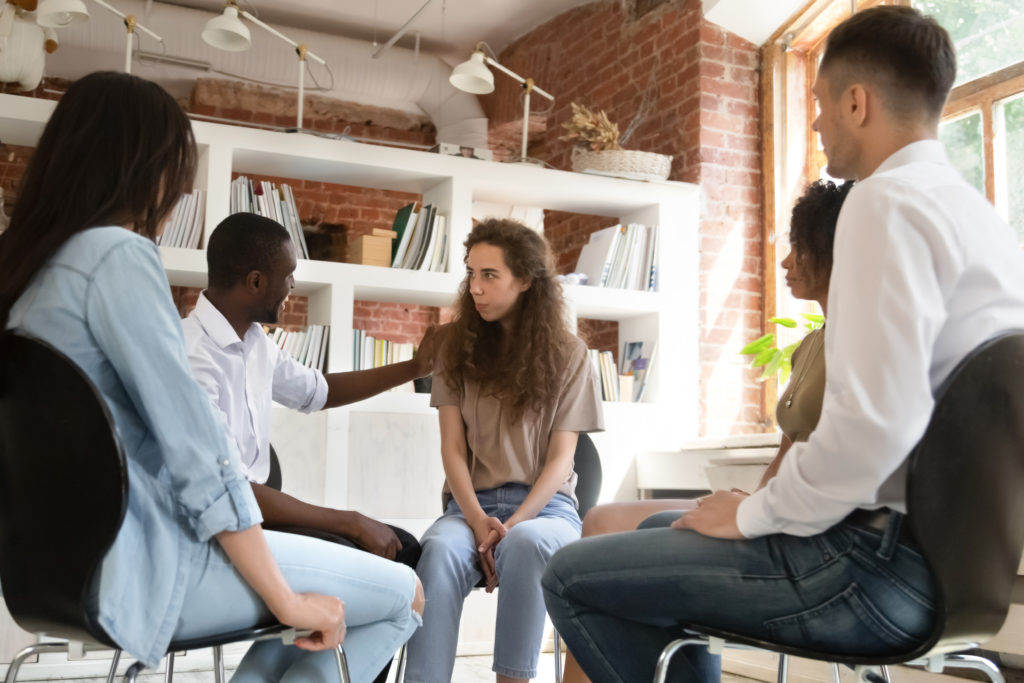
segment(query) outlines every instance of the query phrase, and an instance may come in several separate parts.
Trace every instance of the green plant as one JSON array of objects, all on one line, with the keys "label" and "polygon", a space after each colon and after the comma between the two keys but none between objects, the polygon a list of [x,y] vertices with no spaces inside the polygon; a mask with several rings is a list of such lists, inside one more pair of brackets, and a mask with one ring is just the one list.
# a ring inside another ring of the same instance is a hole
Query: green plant
[{"label": "green plant", "polygon": [[[793,353],[798,347],[802,340],[792,343],[781,349],[776,346],[774,333],[768,333],[740,349],[739,355],[754,355],[750,368],[762,367],[763,371],[758,380],[764,381],[779,373],[779,382],[783,385],[787,381],[791,371],[791,360]],[[814,314],[802,314],[807,321],[804,326],[808,332],[821,328],[824,324],[825,320],[823,316]],[[792,329],[796,328],[800,324],[795,320],[788,318],[772,317],[770,322]]]}]

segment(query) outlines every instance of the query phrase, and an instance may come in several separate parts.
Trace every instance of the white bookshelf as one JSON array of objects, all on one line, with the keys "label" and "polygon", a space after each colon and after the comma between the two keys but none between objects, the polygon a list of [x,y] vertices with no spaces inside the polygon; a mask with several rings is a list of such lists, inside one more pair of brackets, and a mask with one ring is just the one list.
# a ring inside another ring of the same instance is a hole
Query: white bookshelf
[{"label": "white bookshelf", "polygon": [[[635,490],[634,455],[648,451],[674,450],[697,435],[699,371],[698,340],[698,187],[682,183],[648,183],[513,164],[503,164],[337,140],[196,121],[192,123],[200,154],[195,187],[206,191],[204,247],[213,228],[228,214],[231,173],[266,175],[417,193],[449,218],[449,273],[421,272],[300,259],[295,275],[296,294],[309,297],[309,322],[330,325],[328,371],[351,370],[353,301],[366,300],[439,306],[452,303],[462,277],[462,244],[471,227],[474,201],[606,216],[660,226],[659,293],[567,286],[566,298],[573,316],[619,322],[620,341],[655,340],[658,346],[644,404],[605,404],[607,431],[594,436],[605,470],[602,500],[629,497]],[[439,514],[440,458],[435,414],[425,395],[395,394],[380,396],[317,416],[277,415],[273,440],[283,459],[304,470],[302,489],[288,491],[306,499],[338,507],[379,498],[393,501],[391,507],[360,511],[416,528]],[[0,93],[0,141],[34,147],[55,102]],[[206,286],[204,251],[160,248],[170,283],[194,287]],[[379,470],[395,481],[415,472],[415,486],[398,497],[374,488],[387,485],[385,476],[361,489],[361,477]],[[285,467],[285,490],[291,489]]]}]

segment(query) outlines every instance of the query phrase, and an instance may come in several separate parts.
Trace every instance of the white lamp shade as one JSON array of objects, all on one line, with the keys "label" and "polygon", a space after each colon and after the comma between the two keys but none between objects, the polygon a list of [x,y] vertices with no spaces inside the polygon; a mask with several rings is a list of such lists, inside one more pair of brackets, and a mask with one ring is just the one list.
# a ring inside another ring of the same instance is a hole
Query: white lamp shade
[{"label": "white lamp shade", "polygon": [[239,19],[237,7],[227,6],[222,14],[211,19],[207,22],[202,34],[202,39],[208,44],[216,48],[227,51],[242,51],[248,49],[251,45],[250,31],[243,22]]},{"label": "white lamp shade", "polygon": [[452,85],[460,90],[473,94],[488,94],[494,91],[494,79],[493,74],[488,68],[484,60],[484,53],[477,51],[472,54],[470,59],[458,65],[454,68],[449,80]]},{"label": "white lamp shade", "polygon": [[84,22],[90,17],[83,0],[42,0],[38,6],[36,14],[36,21],[40,26],[52,28],[61,28]]}]

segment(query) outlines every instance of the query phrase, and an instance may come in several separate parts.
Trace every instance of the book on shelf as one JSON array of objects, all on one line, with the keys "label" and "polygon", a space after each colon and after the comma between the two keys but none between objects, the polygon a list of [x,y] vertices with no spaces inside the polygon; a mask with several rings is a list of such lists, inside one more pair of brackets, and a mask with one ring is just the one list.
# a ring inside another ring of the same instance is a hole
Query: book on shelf
[{"label": "book on shelf", "polygon": [[626,225],[619,224],[593,232],[580,252],[575,271],[586,274],[589,285],[595,286],[643,291],[657,291],[658,227],[634,223]]},{"label": "book on shelf", "polygon": [[[413,359],[415,352],[415,345],[411,343],[402,343],[375,337],[359,329],[352,329],[353,370],[367,370]],[[391,389],[392,392],[414,392],[412,381]]]},{"label": "book on shelf", "polygon": [[610,351],[600,351],[596,349],[589,349],[588,355],[600,381],[602,401],[615,401],[619,400],[618,391],[618,379],[612,354]]},{"label": "book on shelf", "polygon": [[423,206],[420,212],[415,212],[415,203],[401,208],[396,215],[392,225],[394,232],[400,234],[393,246],[392,267],[423,271],[434,271],[443,272],[447,267],[448,229],[446,217],[437,213],[437,208],[429,204]]},{"label": "book on shelf", "polygon": [[295,331],[287,331],[280,327],[270,328],[265,326],[265,330],[273,343],[302,365],[324,372],[326,367],[327,347],[330,326],[313,324],[303,330]]},{"label": "book on shelf", "polygon": [[194,249],[199,247],[205,215],[205,194],[203,190],[196,190],[182,196],[176,204],[162,234],[158,238],[157,243],[161,246]]},{"label": "book on shelf", "polygon": [[309,253],[295,201],[293,191],[288,184],[275,185],[268,181],[255,182],[245,176],[238,176],[232,183],[230,198],[230,213],[254,213],[277,221],[287,230],[293,241],[297,258],[309,259]]},{"label": "book on shelf", "polygon": [[639,402],[643,399],[650,371],[656,351],[656,344],[651,341],[627,341],[623,345],[620,361],[619,374],[632,376],[633,402]]},{"label": "book on shelf", "polygon": [[404,257],[411,235],[411,229],[414,225],[418,215],[416,211],[417,201],[403,207],[397,211],[393,222],[392,229],[397,235],[392,244],[392,267],[398,267]]}]

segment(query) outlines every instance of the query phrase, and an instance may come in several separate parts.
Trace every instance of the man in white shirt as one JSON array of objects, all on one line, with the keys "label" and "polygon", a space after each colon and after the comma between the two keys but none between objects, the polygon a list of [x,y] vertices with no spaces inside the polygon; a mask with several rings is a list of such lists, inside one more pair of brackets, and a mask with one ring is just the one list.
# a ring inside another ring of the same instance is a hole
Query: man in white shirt
[{"label": "man in white shirt", "polygon": [[[841,653],[882,654],[903,651],[926,638],[934,621],[934,580],[902,525],[907,456],[925,431],[934,404],[933,393],[970,350],[1004,332],[1024,329],[1024,261],[1015,236],[987,201],[951,168],[937,134],[942,109],[955,78],[955,53],[947,32],[909,6],[882,6],[856,13],[830,34],[813,91],[821,110],[813,126],[820,134],[831,176],[858,181],[846,199],[837,225],[825,337],[826,383],[820,422],[806,443],[794,445],[767,486],[750,495],[721,491],[700,500],[695,511],[652,516],[637,533],[587,539],[564,549],[551,560],[543,581],[551,618],[590,678],[602,681],[651,680],[660,649],[679,634],[671,624],[698,623],[772,641]],[[709,681],[717,678],[720,663],[703,648],[690,648],[672,670]]]},{"label": "man in white shirt", "polygon": [[430,373],[434,331],[425,333],[415,359],[371,370],[326,374],[302,365],[272,343],[261,324],[275,324],[282,306],[294,286],[296,255],[288,231],[274,220],[243,212],[227,217],[212,233],[207,249],[208,287],[200,296],[195,309],[183,322],[187,350],[193,373],[225,420],[226,427],[238,445],[240,455],[268,528],[302,533],[349,544],[375,554],[414,566],[421,550],[416,539],[403,530],[385,525],[354,511],[338,510],[310,505],[265,485],[270,473],[270,413],[272,401],[306,413],[355,402]]}]

